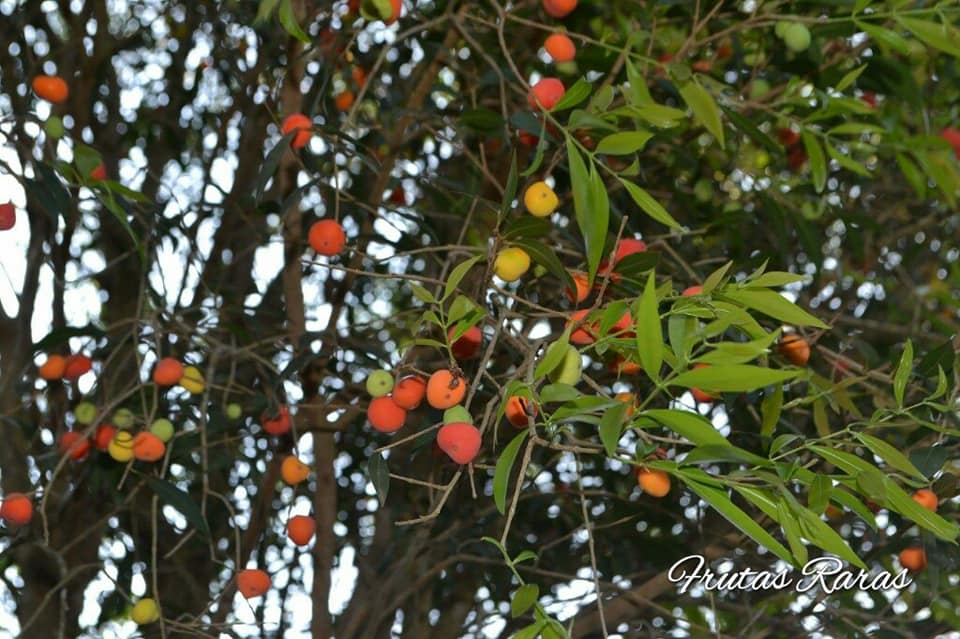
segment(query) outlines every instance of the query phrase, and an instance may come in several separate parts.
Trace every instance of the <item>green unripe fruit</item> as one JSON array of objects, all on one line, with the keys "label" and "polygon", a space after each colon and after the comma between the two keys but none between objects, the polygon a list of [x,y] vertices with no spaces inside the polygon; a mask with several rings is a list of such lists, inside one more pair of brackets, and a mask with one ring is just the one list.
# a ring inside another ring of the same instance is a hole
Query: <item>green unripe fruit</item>
[{"label": "green unripe fruit", "polygon": [[150,432],[157,436],[162,441],[165,443],[172,439],[174,432],[174,427],[171,421],[165,418],[159,418],[152,423],[150,427]]},{"label": "green unripe fruit", "polygon": [[134,415],[129,409],[121,408],[116,411],[113,415],[112,422],[118,429],[130,429],[134,423]]},{"label": "green unripe fruit", "polygon": [[754,155],[753,160],[754,167],[757,169],[762,169],[766,168],[769,164],[771,159],[769,153],[763,150],[760,150]]},{"label": "green unripe fruit", "polygon": [[757,79],[751,84],[749,95],[751,99],[759,99],[771,91],[770,83],[763,79]]},{"label": "green unripe fruit", "polygon": [[78,404],[74,410],[74,415],[77,422],[82,425],[90,425],[95,421],[97,413],[97,408],[92,402],[84,401]]},{"label": "green unripe fruit", "polygon": [[572,345],[568,345],[560,362],[553,370],[548,373],[548,377],[552,382],[570,385],[575,385],[580,381],[582,374],[582,360],[579,351]]},{"label": "green unripe fruit", "polygon": [[443,418],[443,423],[464,423],[473,424],[474,421],[471,415],[467,409],[461,405],[456,405],[444,411]]},{"label": "green unripe fruit", "polygon": [[774,29],[776,36],[782,39],[784,38],[787,29],[791,23],[784,21],[778,21],[775,25]]},{"label": "green unripe fruit", "polygon": [[784,42],[788,49],[797,53],[805,51],[809,48],[811,41],[811,35],[809,30],[804,24],[795,23],[789,25],[784,33]]},{"label": "green unripe fruit", "polygon": [[366,380],[366,389],[370,396],[375,398],[387,395],[393,389],[394,383],[393,375],[388,371],[382,369],[372,372]]},{"label": "green unripe fruit", "polygon": [[234,403],[229,403],[226,408],[226,416],[232,420],[236,420],[240,418],[242,414],[242,408],[240,404]]},{"label": "green unripe fruit", "polygon": [[574,75],[578,74],[578,66],[575,61],[569,61],[565,62],[555,63],[555,68],[559,74],[568,75]]},{"label": "green unripe fruit", "polygon": [[44,124],[44,129],[48,137],[52,139],[60,139],[65,133],[65,128],[62,120],[60,117],[51,115]]},{"label": "green unripe fruit", "polygon": [[693,193],[696,200],[702,203],[706,203],[712,200],[714,191],[712,181],[706,178],[701,178],[694,184]]}]

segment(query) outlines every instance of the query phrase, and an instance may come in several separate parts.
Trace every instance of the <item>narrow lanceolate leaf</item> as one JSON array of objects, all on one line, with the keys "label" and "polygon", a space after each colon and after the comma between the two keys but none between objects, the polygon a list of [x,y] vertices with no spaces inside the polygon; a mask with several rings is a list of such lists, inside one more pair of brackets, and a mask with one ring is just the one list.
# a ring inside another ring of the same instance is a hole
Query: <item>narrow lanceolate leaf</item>
[{"label": "narrow lanceolate leaf", "polygon": [[511,602],[511,616],[514,618],[518,617],[527,612],[536,602],[539,596],[539,587],[535,584],[525,584],[516,591]]},{"label": "narrow lanceolate leaf", "polygon": [[[595,165],[591,163],[590,170],[589,196],[588,205],[589,209],[588,240],[587,244],[588,254],[588,259],[590,263],[596,262],[598,266],[602,258],[609,225],[610,210],[609,197],[606,186]],[[573,282],[568,285],[573,288]],[[593,280],[591,276],[591,284]]]},{"label": "narrow lanceolate leaf", "polygon": [[729,442],[720,434],[709,420],[696,413],[686,411],[666,409],[650,409],[641,414],[672,430],[679,435],[699,446],[730,446]]},{"label": "narrow lanceolate leaf", "polygon": [[798,370],[783,370],[742,364],[716,365],[690,370],[682,373],[670,381],[671,385],[689,388],[697,388],[710,392],[745,392],[755,390],[771,384],[778,384],[796,377],[802,372]]},{"label": "narrow lanceolate leaf", "polygon": [[855,435],[868,449],[887,464],[892,467],[914,477],[922,481],[926,481],[926,477],[910,460],[910,459],[899,450],[890,444],[882,440],[867,434],[858,432]]},{"label": "narrow lanceolate leaf", "polygon": [[[527,436],[528,431],[524,430],[514,437],[514,438],[504,449],[499,458],[495,467],[494,478],[494,499],[496,507],[501,514],[505,513],[507,491],[511,472],[519,449]],[[522,477],[517,480],[522,482]]]},{"label": "narrow lanceolate leaf", "polygon": [[598,429],[601,442],[604,446],[608,457],[614,457],[616,453],[616,448],[623,430],[625,413],[628,406],[626,402],[619,402],[619,405],[613,407],[605,412],[598,425]]},{"label": "narrow lanceolate leaf", "polygon": [[741,115],[736,111],[721,105],[721,109],[735,127],[747,135],[756,143],[764,148],[769,152],[774,154],[778,154],[782,153],[782,147],[775,142],[766,134],[759,129],[747,118]]},{"label": "narrow lanceolate leaf", "polygon": [[307,44],[311,43],[309,37],[304,33],[295,17],[292,6],[292,0],[282,0],[279,10],[279,18],[282,25],[289,35]]},{"label": "narrow lanceolate leaf", "polygon": [[784,397],[782,384],[777,384],[773,392],[765,397],[761,403],[761,414],[762,420],[760,433],[762,437],[769,437],[774,433],[782,411]]},{"label": "narrow lanceolate leaf", "polygon": [[368,460],[367,470],[371,481],[376,491],[381,507],[385,504],[389,491],[390,484],[389,467],[387,461],[383,458],[382,453],[374,453]]},{"label": "narrow lanceolate leaf", "polygon": [[938,514],[929,510],[915,501],[894,481],[887,476],[883,476],[884,486],[886,490],[886,505],[893,510],[903,515],[913,521],[919,526],[931,532],[938,537],[946,541],[955,541],[960,533],[960,528],[954,523],[945,519]]},{"label": "narrow lanceolate leaf", "polygon": [[254,22],[254,26],[255,26],[265,21],[270,19],[280,0],[261,0],[258,9]]},{"label": "narrow lanceolate leaf", "polygon": [[518,172],[516,152],[513,152],[511,159],[511,163],[500,213],[501,220],[505,217],[510,210],[517,193],[518,183]]},{"label": "narrow lanceolate leaf", "polygon": [[910,375],[912,371],[913,361],[913,349],[912,342],[908,339],[894,375],[894,383],[893,388],[895,398],[899,407],[903,408],[903,403],[906,386]]},{"label": "narrow lanceolate leaf", "polygon": [[960,30],[948,24],[898,16],[896,20],[916,37],[928,45],[956,57],[960,57]]},{"label": "narrow lanceolate leaf", "polygon": [[262,198],[269,180],[274,176],[281,158],[289,147],[290,142],[295,134],[295,132],[291,132],[280,140],[266,156],[262,165],[254,187],[254,202],[258,203]]},{"label": "narrow lanceolate leaf", "polygon": [[590,96],[593,90],[592,85],[584,79],[580,77],[575,84],[565,91],[563,96],[554,106],[550,112],[559,112],[576,106],[582,102]]},{"label": "narrow lanceolate leaf", "polygon": [[794,500],[790,500],[790,508],[797,520],[804,536],[817,546],[837,556],[847,562],[864,570],[869,570],[861,558],[855,554],[843,538],[832,528],[811,511],[803,507]]},{"label": "narrow lanceolate leaf", "polygon": [[155,494],[166,504],[180,512],[189,523],[193,524],[200,533],[207,535],[209,531],[208,525],[199,506],[189,494],[163,479],[151,476],[146,476],[147,482]]},{"label": "narrow lanceolate leaf", "polygon": [[842,91],[853,84],[856,80],[863,72],[867,67],[866,63],[852,70],[843,76],[837,84],[835,88],[838,91]]},{"label": "narrow lanceolate leaf", "polygon": [[815,188],[818,193],[822,192],[826,185],[827,167],[826,161],[822,147],[814,135],[808,131],[802,132],[802,138],[809,160],[814,184]]},{"label": "narrow lanceolate leaf", "polygon": [[628,155],[636,152],[642,149],[649,140],[653,137],[652,133],[645,131],[626,131],[612,134],[602,139],[598,144],[595,150],[596,154],[613,155]]},{"label": "narrow lanceolate leaf", "polygon": [[637,300],[634,316],[637,323],[636,340],[639,357],[644,370],[652,380],[658,381],[660,368],[663,360],[663,339],[654,273],[651,270],[642,296]]},{"label": "narrow lanceolate leaf", "polygon": [[477,255],[459,264],[451,271],[446,283],[443,297],[441,301],[447,299],[452,293],[456,291],[458,286],[467,273],[484,255]]},{"label": "narrow lanceolate leaf", "polygon": [[655,200],[647,191],[630,181],[620,178],[621,182],[635,203],[649,216],[653,219],[671,228],[679,230],[683,228],[660,203]]},{"label": "narrow lanceolate leaf", "polygon": [[579,229],[585,240],[589,280],[592,286],[599,264],[603,249],[603,238],[597,239],[592,237],[593,222],[591,218],[593,212],[589,209],[591,196],[590,175],[582,157],[572,137],[567,137],[566,146],[574,204],[575,215]]},{"label": "narrow lanceolate leaf", "polygon": [[814,316],[797,306],[775,291],[768,289],[736,289],[736,290],[723,290],[723,296],[748,308],[753,309],[780,321],[799,326],[809,326],[825,329],[829,327]]},{"label": "narrow lanceolate leaf", "polygon": [[693,112],[695,119],[707,129],[717,140],[721,148],[725,146],[723,126],[718,105],[710,93],[694,80],[680,87],[679,91],[684,100]]}]

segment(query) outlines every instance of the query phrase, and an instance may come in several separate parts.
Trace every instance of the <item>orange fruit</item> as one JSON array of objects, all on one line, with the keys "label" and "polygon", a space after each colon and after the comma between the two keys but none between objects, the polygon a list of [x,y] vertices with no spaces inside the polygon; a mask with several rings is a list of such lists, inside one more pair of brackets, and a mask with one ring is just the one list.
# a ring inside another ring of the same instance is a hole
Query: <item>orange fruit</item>
[{"label": "orange fruit", "polygon": [[90,441],[80,433],[73,431],[67,431],[62,434],[60,438],[59,445],[60,450],[63,454],[68,455],[75,460],[82,460],[89,454],[90,446]]},{"label": "orange fruit", "polygon": [[362,67],[354,66],[351,71],[351,76],[354,82],[358,87],[362,88],[365,84],[367,80],[367,76],[365,71]]},{"label": "orange fruit", "polygon": [[444,410],[460,403],[466,395],[467,383],[465,379],[449,370],[442,369],[433,373],[427,382],[426,395],[428,404],[435,409]]},{"label": "orange fruit", "polygon": [[532,86],[528,98],[528,104],[535,110],[541,109],[550,110],[558,103],[565,93],[565,88],[563,84],[558,78],[548,77],[540,80]]},{"label": "orange fruit", "polygon": [[139,433],[134,437],[132,446],[134,458],[141,461],[153,462],[162,459],[165,453],[165,444],[159,437],[151,432],[145,431]]},{"label": "orange fruit", "polygon": [[682,293],[682,297],[689,297],[698,295],[702,294],[704,288],[700,285],[697,285],[686,288]]},{"label": "orange fruit", "polygon": [[796,366],[804,366],[810,358],[810,347],[806,340],[800,336],[795,334],[788,334],[781,339],[780,346],[781,352],[786,359]]},{"label": "orange fruit", "polygon": [[[455,359],[459,361],[465,360],[475,356],[482,342],[482,332],[479,327],[474,326],[469,329],[454,342],[451,345],[451,351]],[[453,325],[448,332],[448,340],[452,339],[457,327]]]},{"label": "orange fruit", "polygon": [[289,518],[287,522],[287,534],[289,539],[295,544],[299,546],[307,545],[313,537],[315,533],[315,520],[311,517],[302,515],[298,515]]},{"label": "orange fruit", "polygon": [[444,425],[439,431],[437,437],[437,444],[452,460],[459,464],[471,463],[479,451],[481,440],[480,432],[474,425],[463,422],[453,422]]},{"label": "orange fruit", "polygon": [[287,116],[282,123],[281,130],[284,136],[294,132],[295,133],[290,142],[292,149],[300,149],[306,146],[310,141],[312,137],[312,130],[313,124],[311,119],[302,113],[294,113]]},{"label": "orange fruit", "polygon": [[557,18],[563,18],[576,9],[579,0],[543,0],[543,7],[546,13],[552,17]]},{"label": "orange fruit", "polygon": [[311,226],[308,236],[309,243],[313,250],[319,254],[330,257],[338,255],[342,252],[346,242],[346,237],[343,228],[336,220],[330,219],[324,219],[316,222]]},{"label": "orange fruit", "polygon": [[930,511],[936,511],[938,507],[938,499],[936,495],[933,491],[926,489],[919,489],[912,496],[913,500]]},{"label": "orange fruit", "polygon": [[547,37],[544,47],[554,62],[568,62],[574,59],[576,52],[576,47],[573,41],[564,33],[554,33]]},{"label": "orange fruit", "polygon": [[33,510],[32,502],[29,497],[21,493],[8,493],[0,504],[0,519],[11,525],[15,525],[20,526],[28,524],[32,518]]},{"label": "orange fruit", "polygon": [[65,361],[65,368],[63,377],[71,381],[75,381],[80,377],[92,369],[92,360],[88,357],[84,355],[69,355]]},{"label": "orange fruit", "polygon": [[638,374],[643,370],[642,365],[636,362],[625,359],[623,356],[618,355],[608,366],[608,369],[615,374],[624,375],[633,375]]},{"label": "orange fruit", "polygon": [[43,365],[38,368],[38,373],[40,377],[46,380],[54,380],[63,378],[66,369],[66,358],[60,355],[54,354],[50,354],[47,358]]},{"label": "orange fruit", "polygon": [[397,382],[392,392],[392,397],[395,404],[400,407],[406,410],[413,410],[419,407],[426,393],[426,382],[419,375],[411,375],[403,378]]},{"label": "orange fruit", "polygon": [[261,417],[261,424],[265,432],[272,435],[282,435],[288,432],[291,426],[291,422],[289,410],[287,406],[280,406],[276,414],[270,415],[264,412]]},{"label": "orange fruit", "polygon": [[909,571],[914,572],[919,572],[926,568],[927,564],[927,557],[924,548],[910,547],[912,548],[906,548],[900,552],[899,557],[900,564]]},{"label": "orange fruit", "polygon": [[[579,345],[585,345],[592,344],[595,340],[596,324],[585,323],[574,329],[570,335],[570,342]],[[569,323],[575,325],[582,321],[588,314],[588,309],[574,311],[571,315],[571,319]]]},{"label": "orange fruit", "polygon": [[35,94],[42,99],[46,100],[53,103],[61,103],[67,100],[69,93],[69,88],[65,80],[59,76],[38,75],[32,80],[32,87]]},{"label": "orange fruit", "polygon": [[281,476],[284,482],[290,485],[296,485],[304,481],[308,478],[310,471],[310,467],[294,455],[290,455],[285,457],[281,465]]},{"label": "orange fruit", "polygon": [[167,357],[158,361],[153,372],[153,382],[159,386],[172,386],[180,382],[184,374],[184,366],[177,358]]},{"label": "orange fruit", "polygon": [[528,426],[528,415],[536,417],[537,411],[536,405],[531,402],[526,398],[519,396],[511,396],[507,401],[505,409],[505,414],[509,422],[515,427],[522,428]]},{"label": "orange fruit", "polygon": [[575,271],[570,273],[576,288],[575,292],[568,288],[565,291],[566,296],[573,302],[578,304],[584,301],[588,297],[590,292],[588,276],[585,272]]},{"label": "orange fruit", "polygon": [[651,496],[659,498],[664,496],[670,491],[670,477],[665,471],[643,468],[637,470],[637,480],[644,493],[650,494]]},{"label": "orange fruit", "polygon": [[250,599],[264,595],[270,589],[271,583],[269,575],[262,570],[256,569],[246,569],[241,571],[237,575],[237,589],[243,597]]},{"label": "orange fruit", "polygon": [[957,159],[960,160],[960,130],[951,127],[947,127],[941,132],[940,137],[949,143],[953,148],[954,153]]},{"label": "orange fruit", "polygon": [[391,25],[397,21],[401,17],[402,11],[402,0],[391,0],[392,14],[391,18],[384,21],[386,25]]},{"label": "orange fruit", "polygon": [[339,112],[346,112],[352,107],[355,97],[352,91],[348,90],[338,94],[334,98],[335,106]]},{"label": "orange fruit", "polygon": [[94,444],[99,451],[107,451],[110,443],[113,439],[117,431],[115,427],[110,424],[100,424],[96,430],[94,438]]},{"label": "orange fruit", "polygon": [[406,410],[402,408],[395,403],[390,395],[374,398],[368,406],[367,414],[368,420],[373,428],[379,432],[392,433],[398,430],[404,425],[406,417]]},{"label": "orange fruit", "polygon": [[634,394],[629,392],[624,392],[618,393],[614,396],[615,400],[623,402],[628,405],[625,414],[626,417],[630,417],[634,414],[636,407],[636,398]]}]

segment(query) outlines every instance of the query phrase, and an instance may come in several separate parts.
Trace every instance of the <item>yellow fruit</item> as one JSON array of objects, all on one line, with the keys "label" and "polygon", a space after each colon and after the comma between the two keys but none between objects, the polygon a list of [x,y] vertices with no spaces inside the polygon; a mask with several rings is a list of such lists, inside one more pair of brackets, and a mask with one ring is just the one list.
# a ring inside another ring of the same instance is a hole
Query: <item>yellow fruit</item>
[{"label": "yellow fruit", "polygon": [[524,195],[524,204],[528,212],[536,217],[547,217],[556,210],[559,204],[558,198],[554,191],[543,181],[539,181],[528,187]]},{"label": "yellow fruit", "polygon": [[192,394],[199,394],[203,392],[205,388],[205,384],[203,376],[200,370],[193,366],[188,366],[184,368],[183,376],[178,384]]},{"label": "yellow fruit", "polygon": [[122,430],[117,432],[111,441],[108,446],[108,454],[115,460],[122,463],[130,461],[133,457],[133,434]]},{"label": "yellow fruit", "polygon": [[515,247],[512,247],[501,250],[498,254],[494,263],[494,273],[501,279],[507,282],[512,282],[517,280],[525,274],[530,267],[531,263],[530,257],[523,249]]},{"label": "yellow fruit", "polygon": [[139,625],[143,625],[156,622],[160,617],[160,613],[159,608],[155,600],[151,598],[144,598],[137,602],[134,606],[131,612],[131,619]]}]

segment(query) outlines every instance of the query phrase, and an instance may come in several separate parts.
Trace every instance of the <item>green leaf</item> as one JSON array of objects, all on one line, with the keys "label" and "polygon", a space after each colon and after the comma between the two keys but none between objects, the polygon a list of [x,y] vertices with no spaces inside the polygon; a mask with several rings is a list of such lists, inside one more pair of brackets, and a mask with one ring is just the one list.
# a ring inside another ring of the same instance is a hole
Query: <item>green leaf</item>
[{"label": "green leaf", "polygon": [[799,523],[804,536],[817,546],[864,570],[869,570],[866,564],[852,550],[838,533],[815,514],[798,504],[795,500],[791,499],[788,503]]},{"label": "green leaf", "polygon": [[673,431],[679,435],[699,446],[730,446],[729,442],[719,433],[711,422],[699,414],[686,411],[667,409],[649,409],[640,414],[649,418]]},{"label": "green leaf", "polygon": [[525,584],[518,589],[514,595],[511,602],[511,616],[515,618],[520,616],[529,610],[537,601],[539,597],[539,587],[535,584]]},{"label": "green leaf", "polygon": [[920,170],[914,162],[905,153],[897,153],[895,157],[898,164],[905,177],[920,198],[926,198],[927,194],[927,178]]},{"label": "green leaf", "polygon": [[644,189],[630,181],[620,178],[619,179],[635,203],[648,215],[655,220],[673,229],[682,230],[682,226],[668,213],[664,207],[660,204]]},{"label": "green leaf", "polygon": [[82,327],[62,327],[53,330],[33,345],[34,352],[46,351],[57,345],[65,343],[70,339],[76,337],[93,337],[99,339],[106,336],[106,332],[102,328],[89,324]]},{"label": "green leaf", "polygon": [[545,404],[549,403],[566,402],[575,400],[584,395],[573,386],[566,384],[548,384],[539,391],[540,401]]},{"label": "green leaf", "polygon": [[768,437],[773,434],[779,421],[782,410],[784,397],[782,383],[775,386],[774,392],[765,396],[761,403],[761,428],[760,433],[762,437]]},{"label": "green leaf", "polygon": [[699,357],[693,361],[704,363],[725,365],[730,364],[740,364],[749,362],[768,352],[771,345],[778,337],[780,331],[776,331],[759,339],[743,342],[722,342],[715,344],[714,349]]},{"label": "green leaf", "polygon": [[723,445],[716,444],[696,446],[679,463],[683,465],[721,462],[728,462],[765,467],[773,466],[769,460],[732,445],[725,441]]},{"label": "green leaf", "polygon": [[829,502],[833,484],[828,476],[821,474],[816,474],[808,495],[808,506],[810,510],[818,514],[822,513]]},{"label": "green leaf", "polygon": [[800,527],[794,516],[790,511],[788,506],[783,500],[776,502],[776,515],[775,519],[781,526],[787,540],[789,546],[798,564],[802,565],[807,563],[808,558],[808,552],[806,547],[801,538],[801,532]]},{"label": "green leaf", "polygon": [[598,214],[593,210],[594,198],[593,170],[589,173],[581,155],[576,146],[572,137],[568,136],[566,142],[576,220],[581,233],[584,237],[588,268],[588,279],[592,286],[603,253],[609,216],[609,209]]},{"label": "green leaf", "polygon": [[556,277],[560,280],[561,290],[566,289],[575,290],[575,284],[568,270],[562,264],[553,249],[542,241],[524,240],[513,241],[513,245],[521,248],[527,252],[534,262],[545,267],[547,271]]},{"label": "green leaf", "polygon": [[513,635],[512,639],[536,639],[548,624],[547,620],[541,620],[523,628]]},{"label": "green leaf", "polygon": [[653,381],[658,382],[663,358],[663,338],[659,310],[654,272],[651,271],[642,295],[638,300],[634,312],[634,318],[637,326],[636,335],[636,340],[639,357],[645,372]]},{"label": "green leaf", "polygon": [[899,53],[906,55],[910,55],[910,47],[908,41],[902,36],[896,32],[881,26],[859,21],[855,21],[856,25],[876,41],[894,50]]},{"label": "green leaf", "polygon": [[616,109],[610,113],[619,116],[629,116],[643,121],[658,128],[671,128],[677,126],[687,118],[686,113],[681,110],[651,102],[640,106],[633,106]]},{"label": "green leaf", "polygon": [[477,262],[486,257],[485,255],[476,255],[459,264],[451,271],[446,283],[444,293],[441,301],[446,300],[452,293],[456,291],[457,287],[467,273]]},{"label": "green leaf", "polygon": [[845,74],[837,84],[835,88],[836,91],[841,92],[848,87],[852,85],[868,66],[865,64],[856,68]]},{"label": "green leaf", "polygon": [[680,87],[679,92],[686,103],[692,110],[695,118],[716,138],[721,148],[725,146],[724,134],[719,107],[711,94],[696,81],[692,81]]},{"label": "green leaf", "polygon": [[787,272],[771,271],[762,274],[758,277],[745,283],[746,287],[751,288],[762,288],[779,287],[809,279],[807,275],[796,274]]},{"label": "green leaf", "polygon": [[534,380],[541,379],[556,368],[564,358],[568,349],[569,341],[570,328],[568,327],[562,336],[547,347],[543,357],[537,365],[534,372]]},{"label": "green leaf", "polygon": [[773,384],[778,384],[796,377],[802,372],[798,370],[780,370],[757,366],[741,364],[717,365],[694,369],[683,372],[669,381],[671,385],[689,388],[697,388],[709,392],[747,392]]},{"label": "green leaf", "polygon": [[911,340],[908,339],[906,343],[898,365],[894,375],[893,386],[894,396],[899,407],[903,408],[904,395],[908,380],[912,371],[913,363],[913,348]]},{"label": "green leaf", "polygon": [[887,506],[906,517],[943,540],[952,542],[956,540],[960,530],[956,524],[925,508],[915,501],[892,480],[885,476],[883,478],[887,495]]},{"label": "green leaf", "polygon": [[911,451],[909,459],[914,466],[923,473],[924,476],[932,479],[936,473],[940,471],[943,467],[950,455],[949,449],[945,446],[933,446],[921,449],[915,449]]},{"label": "green leaf", "polygon": [[525,215],[511,221],[501,235],[504,240],[527,239],[533,239],[539,241],[550,233],[553,228],[553,224],[547,219],[535,217],[531,215]]},{"label": "green leaf", "polygon": [[255,205],[261,201],[265,191],[267,184],[274,175],[281,159],[283,155],[289,147],[290,143],[296,132],[292,131],[278,141],[265,158],[261,167],[254,187],[253,196]]},{"label": "green leaf", "polygon": [[146,476],[146,481],[156,495],[166,504],[180,512],[189,523],[193,524],[198,531],[205,536],[209,535],[209,528],[200,508],[188,493],[178,488],[171,483],[154,476]]},{"label": "green leaf", "polygon": [[760,146],[772,154],[780,155],[782,152],[782,147],[758,128],[748,119],[741,115],[736,111],[725,106],[721,105],[722,110],[735,127],[744,133]]},{"label": "green leaf", "polygon": [[432,294],[428,290],[416,283],[410,282],[411,289],[415,297],[422,302],[429,304],[435,303],[436,301]]},{"label": "green leaf", "polygon": [[893,446],[882,440],[864,433],[859,432],[854,434],[868,449],[890,466],[897,469],[922,481],[926,481],[925,475],[918,469],[913,464],[903,453]]},{"label": "green leaf", "polygon": [[589,97],[593,91],[591,83],[580,77],[575,84],[565,91],[564,95],[554,106],[550,111],[554,113],[568,109],[578,105]]},{"label": "green leaf", "polygon": [[864,177],[872,177],[872,174],[862,165],[858,162],[854,160],[848,155],[842,153],[826,140],[824,144],[829,156],[840,164],[840,166],[855,173]]},{"label": "green leaf", "polygon": [[629,58],[626,61],[627,78],[630,85],[629,91],[625,93],[627,100],[632,104],[636,106],[649,104],[653,102],[648,89],[644,78],[638,71]]},{"label": "green leaf", "polygon": [[538,559],[538,555],[534,552],[530,550],[525,550],[521,552],[514,558],[512,563],[515,565],[519,564],[525,561],[535,561]]},{"label": "green leaf", "polygon": [[279,9],[279,19],[286,32],[298,40],[307,44],[311,42],[309,38],[303,31],[297,21],[292,8],[292,0],[282,0]]},{"label": "green leaf", "polygon": [[516,197],[518,188],[517,159],[516,151],[514,151],[511,157],[511,163],[505,188],[503,200],[501,207],[500,216],[502,220],[507,215],[511,208],[513,202]]},{"label": "green leaf", "polygon": [[594,153],[609,155],[628,155],[636,152],[642,149],[649,140],[653,137],[652,133],[645,131],[626,131],[613,134],[603,138],[598,144]]},{"label": "green leaf", "polygon": [[[493,488],[495,505],[501,514],[505,514],[507,491],[511,472],[520,447],[528,435],[528,430],[523,430],[510,441],[501,454],[496,464],[494,472],[494,481]],[[521,476],[517,481],[523,481]]]},{"label": "green leaf", "polygon": [[897,22],[926,44],[956,57],[960,58],[960,30],[948,24],[922,20],[900,16],[896,16]]},{"label": "green leaf", "polygon": [[367,464],[367,472],[378,496],[379,502],[381,506],[385,505],[387,497],[389,492],[390,482],[389,468],[387,460],[383,457],[382,453],[374,453],[369,458]]},{"label": "green leaf", "polygon": [[811,326],[824,329],[829,328],[822,321],[797,306],[775,291],[768,289],[727,289],[723,291],[723,296],[748,308],[753,309],[780,321],[799,326]]},{"label": "green leaf", "polygon": [[478,132],[490,134],[494,133],[503,128],[504,122],[502,115],[488,108],[481,107],[474,109],[469,109],[461,113],[457,119],[459,123]]},{"label": "green leaf", "polygon": [[721,284],[733,263],[732,261],[729,261],[706,277],[702,286],[703,290],[703,294],[710,294]]},{"label": "green leaf", "polygon": [[821,193],[825,188],[827,173],[827,166],[823,151],[816,137],[808,131],[802,132],[802,138],[810,163],[815,189],[817,193]]},{"label": "green leaf", "polygon": [[274,12],[279,1],[280,0],[261,0],[258,9],[254,22],[254,27],[270,19]]},{"label": "green leaf", "polygon": [[615,457],[617,445],[623,430],[625,414],[628,405],[623,402],[618,402],[619,405],[611,408],[605,412],[600,421],[598,427],[599,435],[601,442],[604,446],[608,457]]}]

